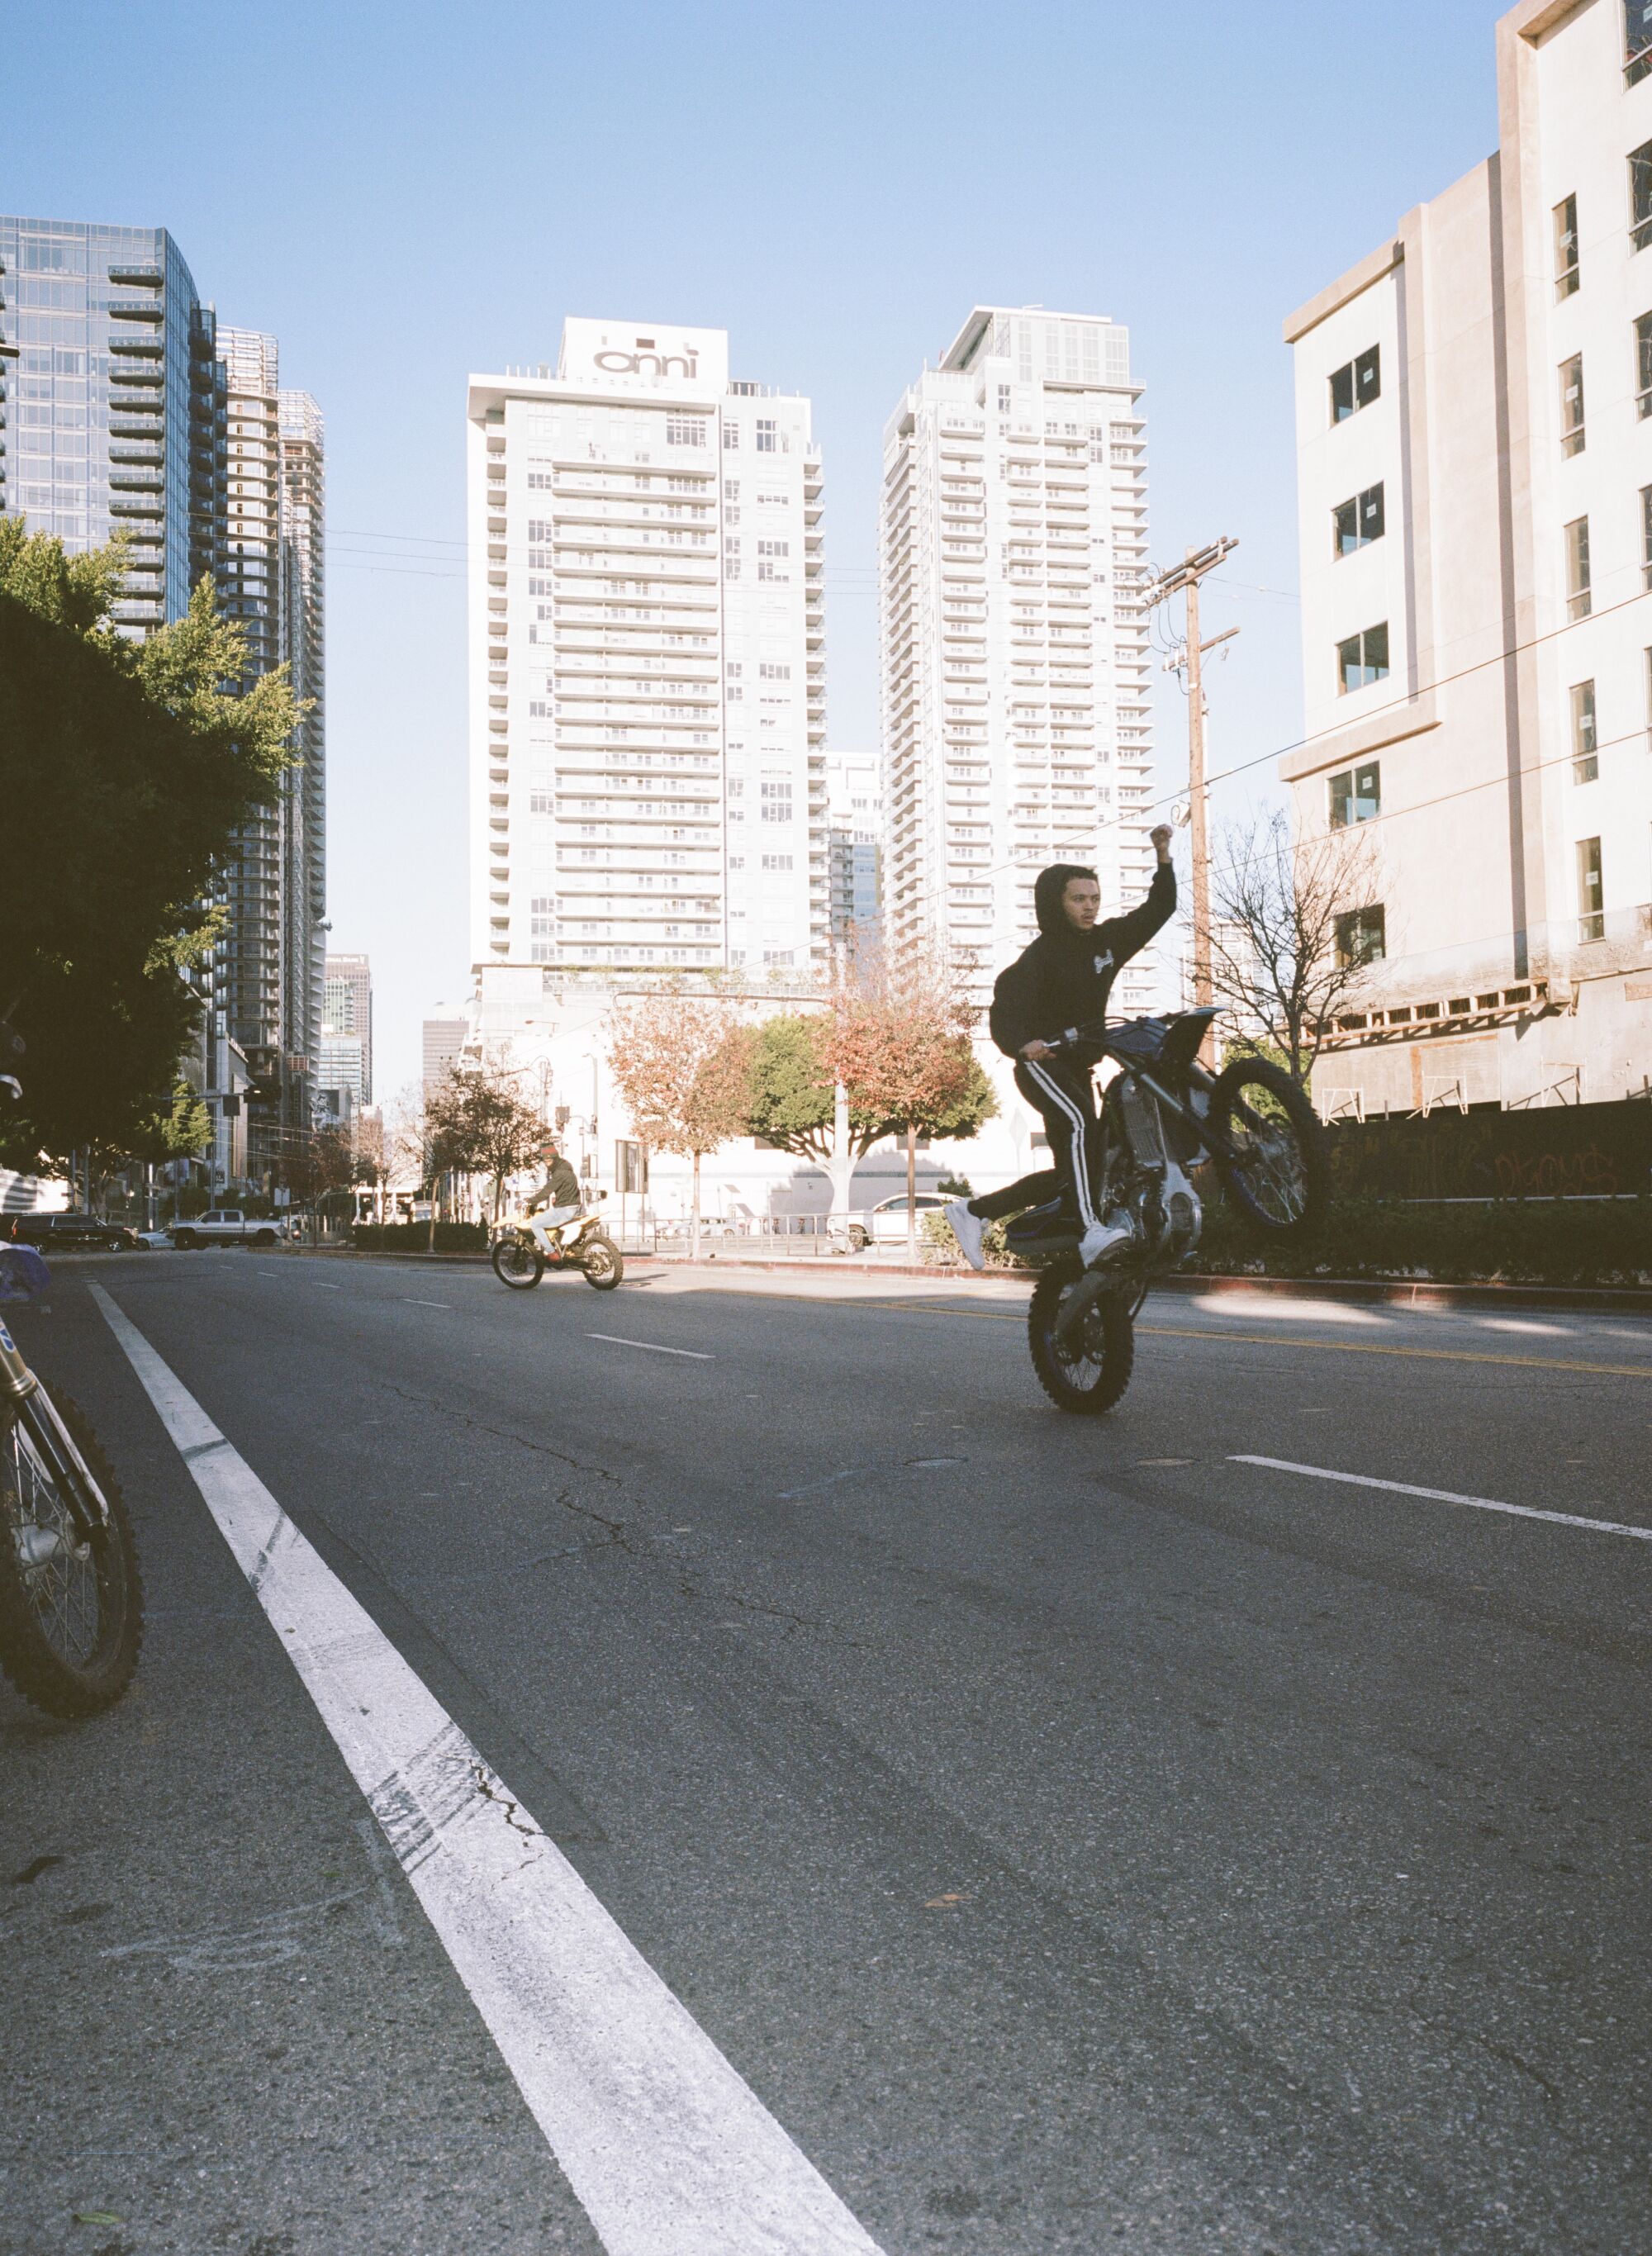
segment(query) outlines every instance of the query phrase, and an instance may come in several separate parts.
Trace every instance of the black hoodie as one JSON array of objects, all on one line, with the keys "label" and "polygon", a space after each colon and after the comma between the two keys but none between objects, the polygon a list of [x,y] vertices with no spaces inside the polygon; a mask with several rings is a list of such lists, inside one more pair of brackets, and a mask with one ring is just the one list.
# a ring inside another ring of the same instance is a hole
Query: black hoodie
[{"label": "black hoodie", "polygon": [[[1168,862],[1158,866],[1145,901],[1130,913],[1098,922],[1086,934],[1070,923],[1062,905],[1065,885],[1075,877],[1093,877],[1093,871],[1077,865],[1055,864],[1041,872],[1034,889],[1039,937],[998,977],[989,1020],[991,1034],[999,1050],[1012,1058],[1031,1040],[1051,1040],[1071,1028],[1103,1019],[1115,975],[1171,917],[1176,906],[1176,885],[1173,868]],[[1100,1052],[1079,1048],[1074,1054],[1078,1062],[1092,1062]]]}]

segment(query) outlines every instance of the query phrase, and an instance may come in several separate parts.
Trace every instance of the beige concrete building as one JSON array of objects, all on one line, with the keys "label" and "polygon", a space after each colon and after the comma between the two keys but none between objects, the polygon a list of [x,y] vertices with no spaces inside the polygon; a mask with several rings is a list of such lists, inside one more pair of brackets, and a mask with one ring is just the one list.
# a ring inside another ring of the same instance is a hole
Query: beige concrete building
[{"label": "beige concrete building", "polygon": [[1315,1081],[1324,1110],[1408,1110],[1448,1094],[1508,1103],[1622,1098],[1645,1090],[1652,1070],[1652,8],[1637,0],[1522,0],[1495,31],[1501,145],[1484,164],[1401,220],[1394,236],[1285,323],[1295,357],[1306,719],[1304,744],[1281,762],[1304,834],[1370,822],[1377,852],[1372,899],[1350,904],[1342,944],[1371,958],[1370,991],[1340,1018]]}]

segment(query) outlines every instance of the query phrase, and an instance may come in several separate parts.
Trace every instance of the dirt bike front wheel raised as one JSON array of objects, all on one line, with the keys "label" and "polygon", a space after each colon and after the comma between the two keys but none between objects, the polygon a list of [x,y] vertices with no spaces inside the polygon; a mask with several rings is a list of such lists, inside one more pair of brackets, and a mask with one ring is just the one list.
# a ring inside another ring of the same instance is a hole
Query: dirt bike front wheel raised
[{"label": "dirt bike front wheel raised", "polygon": [[1225,1138],[1232,1157],[1218,1154],[1217,1167],[1225,1187],[1248,1219],[1274,1238],[1310,1237],[1323,1222],[1329,1201],[1329,1172],[1324,1132],[1303,1090],[1285,1070],[1263,1059],[1244,1059],[1225,1067],[1211,1089],[1209,1114],[1211,1127]]},{"label": "dirt bike front wheel raised", "polygon": [[605,1235],[594,1235],[582,1251],[582,1267],[586,1281],[596,1289],[606,1291],[617,1287],[624,1276],[624,1261],[618,1249]]},{"label": "dirt bike front wheel raised", "polygon": [[496,1241],[491,1252],[491,1265],[500,1281],[513,1289],[522,1290],[532,1289],[541,1281],[546,1265],[543,1254],[538,1246],[515,1238],[505,1238]]},{"label": "dirt bike front wheel raised", "polygon": [[1112,1291],[1100,1296],[1087,1312],[1075,1334],[1065,1341],[1057,1337],[1056,1328],[1066,1301],[1085,1275],[1076,1257],[1052,1264],[1042,1272],[1031,1296],[1028,1316],[1029,1345],[1034,1369],[1046,1394],[1059,1409],[1077,1414],[1102,1415],[1115,1406],[1128,1387],[1133,1364],[1133,1327],[1128,1294]]},{"label": "dirt bike front wheel raised", "polygon": [[143,1592],[135,1544],[126,1506],[109,1462],[77,1406],[60,1392],[53,1402],[42,1387],[19,1406],[0,1436],[0,1664],[19,1694],[49,1715],[67,1720],[88,1717],[112,1704],[127,1688],[138,1659],[143,1628]]}]

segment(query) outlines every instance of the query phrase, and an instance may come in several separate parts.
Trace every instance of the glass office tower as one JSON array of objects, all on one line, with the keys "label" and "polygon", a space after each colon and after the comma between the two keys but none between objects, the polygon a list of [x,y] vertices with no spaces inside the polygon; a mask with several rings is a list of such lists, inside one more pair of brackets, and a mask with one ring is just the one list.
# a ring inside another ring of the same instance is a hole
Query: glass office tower
[{"label": "glass office tower", "polygon": [[215,314],[201,303],[187,265],[166,230],[0,215],[0,380],[7,431],[0,508],[60,537],[75,551],[126,532],[132,556],[116,617],[127,631],[138,632],[184,613],[193,584],[219,560],[224,499],[224,370],[216,353]]}]

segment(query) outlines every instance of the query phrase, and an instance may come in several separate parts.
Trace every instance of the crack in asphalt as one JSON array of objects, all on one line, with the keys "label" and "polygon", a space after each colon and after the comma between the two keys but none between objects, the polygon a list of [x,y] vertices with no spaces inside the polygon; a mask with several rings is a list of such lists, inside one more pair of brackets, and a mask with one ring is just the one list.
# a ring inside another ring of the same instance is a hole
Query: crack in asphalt
[{"label": "crack in asphalt", "polygon": [[500,1808],[509,1827],[529,1840],[544,1840],[549,1838],[528,1816],[515,1798],[503,1792],[481,1761],[471,1762],[470,1768],[477,1790],[483,1797]]}]

